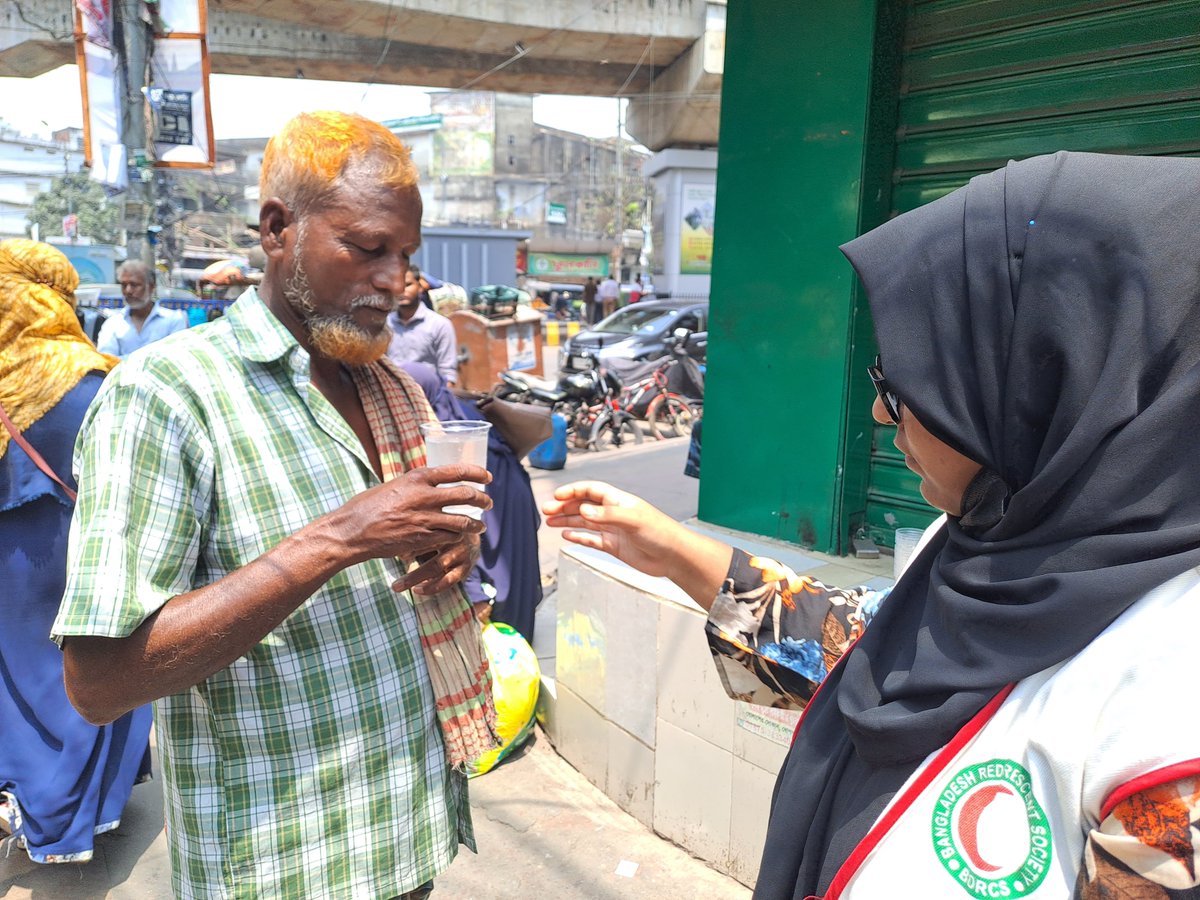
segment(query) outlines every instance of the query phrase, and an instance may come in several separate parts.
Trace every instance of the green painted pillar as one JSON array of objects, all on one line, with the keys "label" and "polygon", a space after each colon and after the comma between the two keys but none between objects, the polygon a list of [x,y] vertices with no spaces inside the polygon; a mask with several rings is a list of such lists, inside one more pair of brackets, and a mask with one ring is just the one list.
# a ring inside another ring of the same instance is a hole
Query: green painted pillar
[{"label": "green painted pillar", "polygon": [[874,352],[870,326],[852,269],[836,247],[877,223],[886,210],[891,166],[900,28],[893,0],[854,0],[833,4],[811,0],[729,0],[717,178],[716,220],[699,518],[715,524],[786,540],[826,552],[846,552],[845,537],[865,493],[871,388],[862,370]]}]

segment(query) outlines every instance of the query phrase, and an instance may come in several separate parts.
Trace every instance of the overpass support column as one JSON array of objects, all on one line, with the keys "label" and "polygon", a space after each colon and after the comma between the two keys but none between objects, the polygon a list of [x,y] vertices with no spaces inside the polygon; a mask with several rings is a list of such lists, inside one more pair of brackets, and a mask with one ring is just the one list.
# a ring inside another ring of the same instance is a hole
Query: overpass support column
[{"label": "overpass support column", "polygon": [[659,294],[668,292],[675,297],[710,297],[717,151],[707,150],[667,149],[657,153],[643,164],[643,173],[651,182],[653,189],[653,235],[655,260],[654,287]]},{"label": "overpass support column", "polygon": [[900,30],[898,0],[849,0],[835,5],[815,0],[758,0],[729,3],[717,181],[717,218],[711,292],[709,359],[699,511],[702,520],[831,552],[844,552],[855,506],[865,494],[871,387],[858,368],[873,340],[853,271],[836,248],[886,215],[897,88]]}]

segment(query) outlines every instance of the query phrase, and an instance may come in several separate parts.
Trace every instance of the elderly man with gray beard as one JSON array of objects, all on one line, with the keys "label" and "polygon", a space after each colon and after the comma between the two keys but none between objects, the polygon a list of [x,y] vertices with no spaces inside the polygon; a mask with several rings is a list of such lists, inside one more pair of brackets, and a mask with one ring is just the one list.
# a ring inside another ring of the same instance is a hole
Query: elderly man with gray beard
[{"label": "elderly man with gray beard", "polygon": [[420,240],[421,205],[415,169],[403,144],[379,124],[341,113],[311,113],[292,119],[267,147],[262,166],[260,228],[268,263],[261,288],[248,290],[221,320],[179,336],[164,353],[152,347],[117,368],[85,418],[76,462],[81,489],[73,530],[65,598],[53,631],[63,647],[67,688],[73,703],[92,723],[108,722],[148,700],[156,702],[175,895],[180,896],[424,898],[463,842],[474,849],[463,766],[497,743],[489,676],[477,626],[459,584],[478,558],[479,520],[442,511],[449,504],[490,507],[487,495],[459,482],[487,482],[487,472],[465,464],[428,469],[418,423],[434,418],[419,387],[383,357],[390,335],[386,324]]},{"label": "elderly man with gray beard", "polygon": [[118,267],[116,275],[120,285],[125,305],[122,310],[105,320],[97,336],[97,348],[102,352],[123,358],[135,351],[167,336],[187,328],[187,316],[182,311],[163,308],[155,298],[156,275],[153,268],[140,260],[127,260]]}]

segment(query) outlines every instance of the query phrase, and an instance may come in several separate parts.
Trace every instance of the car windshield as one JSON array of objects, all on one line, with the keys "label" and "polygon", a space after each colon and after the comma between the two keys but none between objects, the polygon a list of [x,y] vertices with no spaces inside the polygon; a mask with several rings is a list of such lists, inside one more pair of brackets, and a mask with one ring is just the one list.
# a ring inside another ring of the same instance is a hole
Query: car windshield
[{"label": "car windshield", "polygon": [[633,306],[629,306],[619,310],[597,324],[592,330],[605,333],[630,335],[635,334],[655,333],[663,330],[680,314],[680,310],[674,309],[664,310]]}]

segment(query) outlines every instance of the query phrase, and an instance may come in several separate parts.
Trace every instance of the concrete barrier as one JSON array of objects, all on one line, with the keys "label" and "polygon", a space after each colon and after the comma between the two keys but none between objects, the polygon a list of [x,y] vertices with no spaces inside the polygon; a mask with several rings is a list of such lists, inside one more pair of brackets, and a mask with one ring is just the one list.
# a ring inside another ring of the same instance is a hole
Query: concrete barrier
[{"label": "concrete barrier", "polygon": [[[561,548],[555,602],[556,633],[553,683],[539,702],[545,730],[560,755],[626,811],[650,828],[749,887],[755,884],[775,777],[787,753],[799,713],[733,701],[725,694],[704,635],[705,614],[691,598],[666,579],[646,577],[599,551],[567,544]],[[837,558],[692,522],[694,527],[755,554],[769,556],[829,584],[886,587],[889,562]]]},{"label": "concrete barrier", "polygon": [[549,320],[542,323],[543,337],[543,344],[547,346],[557,346],[563,343],[569,337],[577,334],[581,331],[582,323],[578,321],[563,321]]}]

